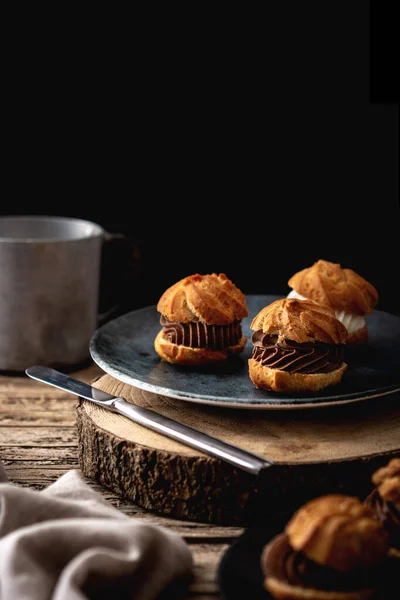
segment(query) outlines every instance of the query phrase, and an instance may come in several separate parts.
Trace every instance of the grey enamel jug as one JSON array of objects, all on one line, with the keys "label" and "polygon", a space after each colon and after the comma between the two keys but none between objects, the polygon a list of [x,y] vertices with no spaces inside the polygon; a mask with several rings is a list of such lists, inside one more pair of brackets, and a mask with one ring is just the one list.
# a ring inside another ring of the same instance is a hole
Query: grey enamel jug
[{"label": "grey enamel jug", "polygon": [[98,307],[102,249],[107,233],[99,224],[75,218],[46,216],[12,216],[0,218],[0,370],[13,371],[23,371],[32,364],[39,364],[63,368],[79,365],[89,358],[89,345],[91,337],[99,323]]}]

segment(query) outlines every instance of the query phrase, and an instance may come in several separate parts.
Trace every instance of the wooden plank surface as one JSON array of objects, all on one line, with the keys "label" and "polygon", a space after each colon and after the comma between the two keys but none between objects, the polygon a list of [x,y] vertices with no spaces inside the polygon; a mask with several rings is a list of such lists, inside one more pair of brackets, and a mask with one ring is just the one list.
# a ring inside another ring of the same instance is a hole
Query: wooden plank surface
[{"label": "wooden plank surface", "polygon": [[[72,469],[79,470],[78,459],[78,442],[75,412],[77,401],[74,397],[62,391],[30,379],[26,376],[0,375],[0,459],[4,463],[8,477],[14,485],[40,490],[57,480],[62,474]],[[195,522],[170,519],[147,511],[122,499],[118,495],[94,482],[85,478],[89,486],[98,492],[112,505],[128,515],[156,525],[160,525],[176,532],[184,538],[189,545],[194,559],[194,578],[188,589],[187,598],[191,600],[217,600],[221,598],[216,579],[218,565],[222,556],[231,543],[242,533],[243,528],[228,526],[218,526]],[[70,374],[80,380],[90,382],[103,374],[100,368],[93,364],[86,369]]]}]

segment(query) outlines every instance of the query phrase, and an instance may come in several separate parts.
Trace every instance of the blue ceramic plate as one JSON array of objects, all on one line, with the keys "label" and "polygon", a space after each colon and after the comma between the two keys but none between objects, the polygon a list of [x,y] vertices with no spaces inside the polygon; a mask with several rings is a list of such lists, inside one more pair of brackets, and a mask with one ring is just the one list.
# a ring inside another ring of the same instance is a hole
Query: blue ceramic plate
[{"label": "blue ceramic plate", "polygon": [[[221,557],[217,571],[217,580],[222,600],[242,600],[246,598],[253,600],[273,600],[273,596],[264,586],[264,576],[261,564],[261,558],[264,548],[274,537],[282,532],[292,514],[288,514],[284,519],[281,514],[270,519],[270,524],[257,527],[251,527],[247,529],[232,543]],[[393,600],[393,583],[387,577],[388,590],[378,597],[383,600]]]},{"label": "blue ceramic plate", "polygon": [[261,566],[261,555],[265,545],[276,535],[283,531],[286,521],[279,518],[269,527],[249,528],[231,544],[222,556],[218,567],[217,578],[222,600],[240,600],[245,597],[254,600],[267,600],[273,598],[264,586],[264,578]]},{"label": "blue ceramic plate", "polygon": [[265,306],[281,296],[250,295],[246,298],[250,316],[242,321],[243,334],[247,336],[247,344],[243,352],[223,364],[210,367],[184,367],[163,362],[154,349],[154,340],[161,327],[159,322],[160,316],[154,305],[127,313],[105,324],[93,334],[90,344],[90,352],[93,359],[104,371],[119,380],[133,386],[168,397],[198,403],[221,406],[256,409],[287,409],[316,407],[357,401],[400,391],[400,317],[377,310],[367,317],[369,343],[363,347],[346,348],[346,359],[348,367],[340,384],[326,388],[315,394],[296,395],[269,392],[256,389],[248,376],[248,361],[252,352],[250,324],[254,316]]}]

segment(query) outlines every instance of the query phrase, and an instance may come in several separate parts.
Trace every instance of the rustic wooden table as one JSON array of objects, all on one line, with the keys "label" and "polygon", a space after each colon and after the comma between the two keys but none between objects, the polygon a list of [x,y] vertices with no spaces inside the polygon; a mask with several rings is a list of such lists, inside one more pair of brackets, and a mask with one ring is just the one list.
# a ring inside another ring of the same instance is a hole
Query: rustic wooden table
[{"label": "rustic wooden table", "polygon": [[[78,457],[78,443],[75,412],[77,401],[72,395],[33,380],[26,376],[0,375],[0,459],[4,464],[10,481],[18,486],[41,490],[71,469],[79,470]],[[121,511],[135,518],[171,529],[183,537],[190,546],[194,559],[194,578],[188,589],[187,598],[191,600],[217,600],[220,596],[217,580],[217,571],[220,559],[228,547],[244,530],[238,527],[216,526],[193,522],[173,520],[153,514],[123,500],[112,492],[92,481],[85,478],[87,483]],[[70,374],[81,381],[91,382],[103,373],[97,365],[93,364],[84,369]]]}]

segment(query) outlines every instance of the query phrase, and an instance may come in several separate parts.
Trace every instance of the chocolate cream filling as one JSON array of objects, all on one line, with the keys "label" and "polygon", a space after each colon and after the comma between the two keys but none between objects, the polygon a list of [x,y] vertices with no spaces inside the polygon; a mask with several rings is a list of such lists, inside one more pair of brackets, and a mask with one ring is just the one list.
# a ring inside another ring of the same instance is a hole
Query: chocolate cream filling
[{"label": "chocolate cream filling", "polygon": [[376,517],[384,526],[390,537],[390,545],[396,548],[400,549],[400,513],[396,508],[394,504],[390,502],[386,502],[379,494],[377,490],[374,490],[366,500],[366,504],[374,511]]},{"label": "chocolate cream filling", "polygon": [[272,539],[263,559],[263,569],[264,575],[295,586],[318,589],[328,591],[351,591],[375,588],[381,575],[380,568],[372,569],[357,569],[345,573],[317,563],[308,558],[301,552],[296,551],[291,548],[288,537],[284,532]]},{"label": "chocolate cream filling", "polygon": [[210,325],[200,322],[181,323],[169,321],[162,315],[160,319],[160,323],[163,327],[164,335],[170,342],[175,344],[193,348],[202,348],[216,350],[222,350],[238,345],[242,337],[242,333],[241,322],[236,320],[227,325]]},{"label": "chocolate cream filling", "polygon": [[316,342],[298,343],[288,339],[278,341],[278,336],[265,334],[260,329],[252,334],[253,351],[252,358],[259,362],[264,366],[293,373],[311,374],[332,372],[342,365],[344,354],[344,344],[332,345],[320,342]]}]

